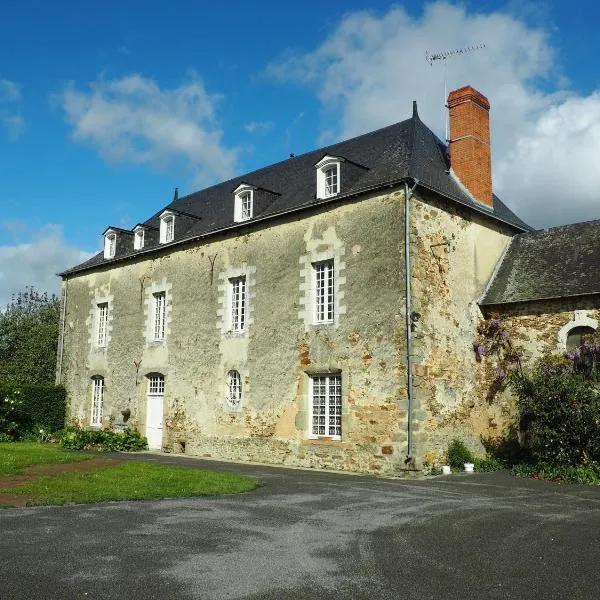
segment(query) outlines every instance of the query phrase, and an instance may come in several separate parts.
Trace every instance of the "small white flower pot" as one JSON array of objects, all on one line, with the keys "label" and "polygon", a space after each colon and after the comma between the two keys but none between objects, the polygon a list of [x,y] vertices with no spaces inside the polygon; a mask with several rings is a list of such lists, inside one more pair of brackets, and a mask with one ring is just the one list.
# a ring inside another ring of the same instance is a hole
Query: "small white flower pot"
[{"label": "small white flower pot", "polygon": [[474,463],[464,463],[464,471],[468,473],[473,473],[474,471]]},{"label": "small white flower pot", "polygon": [[448,465],[442,465],[442,474],[445,475],[450,475],[451,473],[451,467]]}]

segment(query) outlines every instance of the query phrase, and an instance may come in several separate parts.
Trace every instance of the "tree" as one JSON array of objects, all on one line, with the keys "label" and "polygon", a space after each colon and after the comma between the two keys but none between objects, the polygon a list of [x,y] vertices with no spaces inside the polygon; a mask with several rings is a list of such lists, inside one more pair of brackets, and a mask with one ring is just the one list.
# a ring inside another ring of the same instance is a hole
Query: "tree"
[{"label": "tree", "polygon": [[46,293],[41,293],[30,287],[16,294],[8,305],[4,312],[0,311],[0,382],[43,385],[53,385],[55,380],[56,356],[59,336],[60,300],[54,295],[50,296]]}]

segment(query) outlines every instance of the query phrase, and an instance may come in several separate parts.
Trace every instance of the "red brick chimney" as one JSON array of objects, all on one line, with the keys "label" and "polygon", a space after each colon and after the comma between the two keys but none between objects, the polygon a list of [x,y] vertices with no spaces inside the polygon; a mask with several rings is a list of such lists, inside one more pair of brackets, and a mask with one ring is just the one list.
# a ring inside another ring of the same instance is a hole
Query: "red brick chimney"
[{"label": "red brick chimney", "polygon": [[448,100],[450,131],[450,161],[452,170],[471,194],[479,201],[491,208],[493,207],[489,117],[490,104],[485,96],[470,86],[466,86],[449,93]]}]

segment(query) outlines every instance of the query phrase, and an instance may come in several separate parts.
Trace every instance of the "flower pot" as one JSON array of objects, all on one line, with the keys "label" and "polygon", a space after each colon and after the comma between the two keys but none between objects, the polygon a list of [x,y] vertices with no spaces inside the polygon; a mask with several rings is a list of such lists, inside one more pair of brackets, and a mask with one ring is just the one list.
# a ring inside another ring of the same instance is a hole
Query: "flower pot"
[{"label": "flower pot", "polygon": [[442,465],[442,473],[443,475],[447,475],[451,474],[451,467],[448,465]]},{"label": "flower pot", "polygon": [[474,471],[474,463],[464,463],[464,471],[468,473],[473,473]]}]

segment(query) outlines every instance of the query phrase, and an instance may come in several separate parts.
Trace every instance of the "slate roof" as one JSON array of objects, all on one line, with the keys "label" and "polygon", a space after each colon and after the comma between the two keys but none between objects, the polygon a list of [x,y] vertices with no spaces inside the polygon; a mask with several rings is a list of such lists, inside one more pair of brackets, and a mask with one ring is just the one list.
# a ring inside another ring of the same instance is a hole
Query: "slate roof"
[{"label": "slate roof", "polygon": [[600,293],[600,220],[597,220],[519,234],[513,238],[480,304],[489,305],[578,296]]},{"label": "slate roof", "polygon": [[[102,251],[84,263],[59,274],[63,276],[207,236],[230,229],[245,229],[250,224],[330,202],[337,202],[364,192],[378,189],[410,179],[419,180],[419,185],[438,193],[453,201],[508,224],[521,231],[531,229],[495,196],[493,211],[471,197],[449,172],[449,164],[446,146],[420,120],[414,102],[412,118],[360,136],[286,160],[177,199],[146,221],[145,226],[159,227],[159,214],[168,209],[196,217],[175,221],[175,241],[168,244],[159,244],[157,239],[140,250],[133,250],[133,241],[129,251],[119,252],[114,259],[104,259]],[[327,199],[315,199],[316,175],[314,165],[327,155],[343,158],[340,195]],[[249,221],[234,223],[233,192],[242,182],[270,192],[269,200],[261,203],[261,210]]]}]

